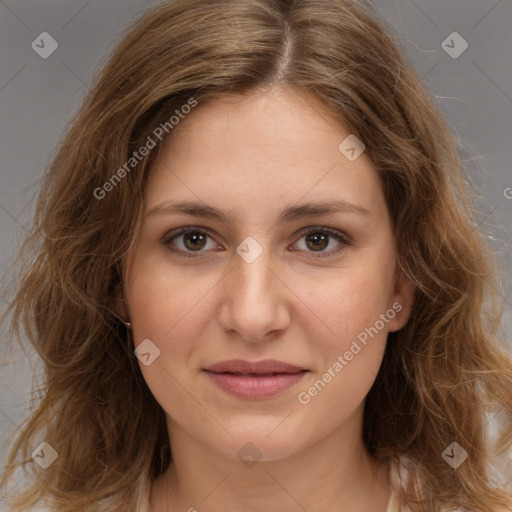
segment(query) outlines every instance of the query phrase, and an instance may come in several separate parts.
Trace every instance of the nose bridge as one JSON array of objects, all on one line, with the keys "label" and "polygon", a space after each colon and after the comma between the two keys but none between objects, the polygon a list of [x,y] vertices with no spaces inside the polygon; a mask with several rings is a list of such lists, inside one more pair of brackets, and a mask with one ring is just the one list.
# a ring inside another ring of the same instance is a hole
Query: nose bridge
[{"label": "nose bridge", "polygon": [[272,274],[270,267],[275,264],[270,246],[269,238],[263,234],[254,236],[246,236],[239,244],[236,248],[236,254],[234,257],[236,277],[240,285],[246,287],[246,292],[254,293],[259,293],[260,289],[269,285],[269,281]]},{"label": "nose bridge", "polygon": [[272,265],[272,253],[268,250],[262,251],[259,255],[252,257],[251,252],[255,250],[251,247],[245,255],[250,257],[247,259],[238,253],[235,267],[236,283],[243,293],[243,296],[249,298],[256,298],[262,294],[269,295],[272,287],[272,282],[275,278],[275,274],[271,271]]},{"label": "nose bridge", "polygon": [[225,329],[235,330],[247,340],[256,341],[262,340],[269,331],[281,329],[284,327],[285,314],[282,294],[283,288],[276,276],[274,259],[271,251],[266,249],[253,239],[246,239],[237,248],[234,258],[234,268],[228,275],[229,281],[224,289],[221,320]]}]

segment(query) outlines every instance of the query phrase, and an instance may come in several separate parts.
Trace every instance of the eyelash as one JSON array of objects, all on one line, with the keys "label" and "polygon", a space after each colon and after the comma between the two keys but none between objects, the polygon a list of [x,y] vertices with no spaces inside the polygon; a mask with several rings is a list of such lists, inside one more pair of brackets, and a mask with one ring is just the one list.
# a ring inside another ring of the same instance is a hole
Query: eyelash
[{"label": "eyelash", "polygon": [[[341,243],[339,247],[326,253],[316,253],[315,258],[323,258],[332,257],[337,255],[344,250],[346,246],[350,246],[351,242],[350,238],[344,234],[326,227],[317,227],[313,228],[308,228],[300,232],[298,241],[305,236],[314,233],[320,233],[325,234],[335,239]],[[186,234],[195,233],[206,235],[211,238],[207,231],[194,227],[185,227],[167,234],[162,241],[163,245],[170,251],[180,257],[187,258],[201,258],[202,256],[194,254],[194,251],[188,252],[172,247],[170,243],[181,236]],[[199,251],[195,251],[195,253],[206,252],[201,250]],[[313,253],[315,251],[307,251]]]}]

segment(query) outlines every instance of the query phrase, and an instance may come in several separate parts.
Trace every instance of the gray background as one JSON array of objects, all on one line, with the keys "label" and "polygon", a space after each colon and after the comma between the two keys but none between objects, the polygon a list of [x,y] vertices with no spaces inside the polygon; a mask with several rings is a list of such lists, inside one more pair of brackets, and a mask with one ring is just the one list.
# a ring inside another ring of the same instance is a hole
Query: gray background
[{"label": "gray background", "polygon": [[[0,247],[0,272],[3,282],[0,310],[6,309],[7,289],[13,274],[7,271],[30,222],[34,195],[43,172],[50,162],[65,127],[78,108],[93,74],[98,71],[123,30],[144,10],[159,2],[142,0],[0,0],[0,228],[2,237]],[[464,158],[475,189],[486,201],[481,210],[481,220],[493,226],[493,244],[503,260],[506,306],[503,322],[503,334],[509,343],[512,324],[510,235],[512,220],[512,140],[512,2],[505,0],[375,0],[376,9],[396,29],[425,83],[437,97],[438,104],[453,130],[465,146]],[[31,378],[36,370],[36,356],[15,353],[17,363],[0,370],[0,465],[6,460],[7,444],[24,420],[29,408]],[[49,32],[60,46],[48,59],[42,59],[30,45],[42,32]],[[453,32],[458,32],[470,46],[459,58],[453,58],[442,49],[442,43]],[[8,336],[3,326],[2,341]],[[6,507],[0,496],[0,510]]]}]

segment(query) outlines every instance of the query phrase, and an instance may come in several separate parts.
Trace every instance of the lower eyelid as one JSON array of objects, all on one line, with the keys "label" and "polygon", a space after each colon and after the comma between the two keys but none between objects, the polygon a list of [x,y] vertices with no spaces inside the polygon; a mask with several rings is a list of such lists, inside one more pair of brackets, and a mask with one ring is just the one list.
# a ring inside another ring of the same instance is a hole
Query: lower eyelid
[{"label": "lower eyelid", "polygon": [[[315,233],[321,233],[325,234],[339,242],[338,246],[328,251],[322,251],[318,252],[312,251],[305,251],[317,257],[327,257],[336,255],[343,251],[347,246],[351,245],[351,241],[348,236],[340,232],[334,231],[330,228],[313,228],[306,231],[301,232],[295,240],[292,245],[294,245],[307,235]],[[162,242],[164,246],[177,255],[185,257],[201,257],[201,253],[206,253],[212,250],[186,251],[176,248],[170,243],[186,234],[197,233],[204,235],[216,243],[214,238],[206,231],[199,229],[190,229],[185,231],[170,234],[165,236]]]}]

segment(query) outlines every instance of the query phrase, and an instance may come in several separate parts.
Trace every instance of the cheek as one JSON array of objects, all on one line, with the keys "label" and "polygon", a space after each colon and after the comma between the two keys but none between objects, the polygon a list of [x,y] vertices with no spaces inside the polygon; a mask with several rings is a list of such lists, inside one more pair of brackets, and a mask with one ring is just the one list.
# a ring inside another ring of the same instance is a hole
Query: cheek
[{"label": "cheek", "polygon": [[[320,327],[311,343],[320,358],[313,380],[299,390],[303,395],[297,399],[303,405],[310,403],[313,416],[323,417],[329,409],[340,421],[364,400],[375,379],[380,367],[385,349],[390,322],[394,319],[395,311],[390,311],[389,300],[392,283],[391,271],[393,260],[389,259],[390,266],[376,259],[360,260],[357,265],[341,269],[321,286],[303,288],[302,292],[308,297],[308,305],[315,314],[307,316]],[[310,335],[315,331],[309,330]]]},{"label": "cheek", "polygon": [[147,339],[158,348],[158,356],[151,360],[150,365],[145,365],[142,359],[138,362],[142,374],[151,392],[164,411],[173,416],[181,417],[184,411],[195,411],[200,414],[191,398],[184,390],[183,383],[190,379],[189,355],[199,348],[200,338],[196,333],[202,328],[196,321],[202,317],[201,310],[204,306],[201,300],[207,293],[209,288],[208,283],[200,280],[192,281],[183,269],[175,270],[150,257],[134,259],[133,272],[127,280],[126,294],[133,326],[132,332],[135,349]]},{"label": "cheek", "polygon": [[380,367],[387,341],[388,327],[393,315],[386,316],[388,305],[388,289],[383,282],[376,284],[369,272],[364,272],[360,275],[355,272],[349,277],[331,282],[329,297],[318,296],[311,299],[322,321],[329,328],[321,329],[324,335],[314,339],[314,349],[321,357],[320,363],[315,369],[316,371],[306,386],[302,386],[297,393],[297,400],[301,407],[305,407],[308,418],[323,429],[328,430],[345,421],[364,400],[374,382]]},{"label": "cheek", "polygon": [[[310,322],[316,322],[325,341],[324,346],[330,346],[331,350],[338,350],[343,347],[367,328],[372,327],[389,308],[389,300],[391,288],[390,274],[378,265],[362,265],[360,266],[340,269],[330,277],[322,281],[295,283],[295,290],[298,296],[305,298],[304,302],[307,307],[314,315],[309,314]],[[379,322],[379,330],[383,329]],[[304,313],[301,318],[307,318]]]},{"label": "cheek", "polygon": [[141,254],[135,261],[133,265],[134,271],[127,285],[127,296],[136,340],[146,337],[158,339],[169,344],[179,333],[182,338],[186,332],[196,330],[198,318],[206,318],[202,313],[207,302],[208,295],[217,282],[214,277],[207,272],[201,277],[191,269],[173,267],[165,262],[165,258]]}]

